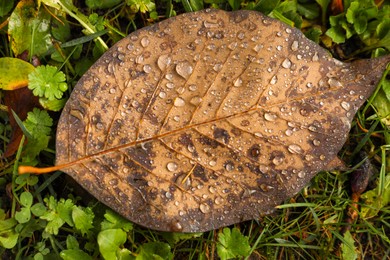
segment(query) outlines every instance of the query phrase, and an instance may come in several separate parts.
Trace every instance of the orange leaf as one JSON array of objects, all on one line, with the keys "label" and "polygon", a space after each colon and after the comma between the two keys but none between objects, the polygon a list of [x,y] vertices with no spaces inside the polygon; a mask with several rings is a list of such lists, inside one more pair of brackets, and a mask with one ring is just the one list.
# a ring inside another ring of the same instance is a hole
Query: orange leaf
[{"label": "orange leaf", "polygon": [[206,10],[200,12],[184,14],[135,32],[119,42],[102,56],[79,81],[63,111],[57,128],[57,166],[45,170],[25,169],[38,172],[62,169],[101,201],[134,222],[150,228],[167,231],[200,232],[259,217],[272,212],[278,204],[300,191],[317,172],[341,166],[337,154],[347,137],[353,117],[358,108],[373,91],[390,57],[346,63],[333,59],[327,51],[305,38],[301,32],[280,22],[253,11],[228,12],[217,10]]}]

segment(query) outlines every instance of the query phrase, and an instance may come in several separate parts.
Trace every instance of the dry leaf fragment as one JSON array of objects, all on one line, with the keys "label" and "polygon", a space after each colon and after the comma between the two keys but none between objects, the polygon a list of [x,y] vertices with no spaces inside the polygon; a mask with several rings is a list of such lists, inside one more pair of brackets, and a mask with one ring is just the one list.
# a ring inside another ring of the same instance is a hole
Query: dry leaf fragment
[{"label": "dry leaf fragment", "polygon": [[372,92],[389,58],[343,63],[332,58],[326,51],[304,37],[301,32],[282,23],[252,11],[227,12],[218,10],[206,10],[200,12],[184,14],[132,33],[105,53],[80,80],[65,107],[58,126],[57,141],[57,169],[61,168],[101,201],[132,221],[150,228],[167,231],[200,232],[259,217],[273,211],[275,206],[301,190],[317,172],[332,169],[340,164],[336,156],[346,139],[352,118],[359,107]]}]

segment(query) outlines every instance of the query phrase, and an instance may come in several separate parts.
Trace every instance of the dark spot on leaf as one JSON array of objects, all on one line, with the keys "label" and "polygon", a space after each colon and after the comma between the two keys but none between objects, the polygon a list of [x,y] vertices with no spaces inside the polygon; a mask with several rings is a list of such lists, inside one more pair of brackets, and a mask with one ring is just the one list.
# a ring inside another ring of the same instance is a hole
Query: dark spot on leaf
[{"label": "dark spot on leaf", "polygon": [[224,130],[226,129],[219,128],[215,128],[214,131],[214,138],[217,139],[222,139],[223,141],[223,143],[228,144],[229,142],[230,135],[229,135],[228,131]]}]

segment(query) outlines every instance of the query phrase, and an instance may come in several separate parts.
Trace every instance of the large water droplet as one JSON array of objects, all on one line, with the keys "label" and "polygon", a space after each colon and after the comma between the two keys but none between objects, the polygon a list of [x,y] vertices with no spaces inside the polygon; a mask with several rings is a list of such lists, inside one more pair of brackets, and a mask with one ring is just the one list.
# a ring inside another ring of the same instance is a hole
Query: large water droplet
[{"label": "large water droplet", "polygon": [[296,153],[299,154],[303,153],[303,149],[298,145],[296,144],[292,144],[288,146],[288,151],[292,153]]},{"label": "large water droplet", "polygon": [[174,87],[174,83],[170,82],[168,82],[167,84],[166,82],[166,87],[169,89],[173,89]]},{"label": "large water droplet", "polygon": [[277,166],[281,164],[284,160],[284,158],[280,156],[276,156],[272,161],[273,164]]},{"label": "large water droplet", "polygon": [[270,83],[272,85],[276,84],[278,79],[276,75],[275,75],[271,78]]},{"label": "large water droplet", "polygon": [[195,106],[199,105],[202,101],[202,98],[198,96],[194,96],[196,97],[191,98],[190,103]]},{"label": "large water droplet", "polygon": [[199,207],[200,211],[205,214],[210,212],[210,210],[211,210],[209,205],[206,203],[201,203]]},{"label": "large water droplet", "polygon": [[319,146],[321,144],[320,140],[316,139],[313,140],[313,145],[315,146]]},{"label": "large water droplet", "polygon": [[219,63],[218,63],[214,65],[213,68],[214,71],[218,72],[222,69],[223,65]]},{"label": "large water droplet", "polygon": [[177,170],[178,166],[175,162],[169,162],[169,164],[168,162],[166,166],[168,170],[168,171],[172,172]]},{"label": "large water droplet", "polygon": [[225,166],[225,169],[229,172],[234,170],[234,165],[232,163],[228,162]]},{"label": "large water droplet", "polygon": [[330,86],[331,87],[340,87],[342,86],[341,82],[334,78],[329,78],[328,83]]},{"label": "large water droplet", "polygon": [[177,97],[174,102],[174,106],[179,107],[181,107],[185,105],[185,101],[183,99],[179,97]]},{"label": "large water droplet", "polygon": [[204,21],[203,24],[206,28],[212,28],[220,26],[218,24],[218,23],[213,22],[209,21]]},{"label": "large water droplet", "polygon": [[141,43],[142,47],[147,47],[148,46],[150,42],[148,38],[149,37],[144,36],[146,37],[144,37],[141,39]]},{"label": "large water droplet", "polygon": [[171,64],[172,60],[170,56],[166,54],[162,54],[164,55],[160,55],[157,61],[157,66],[158,64],[159,69],[163,71],[166,70],[167,67]]},{"label": "large water droplet", "polygon": [[211,160],[209,163],[210,166],[214,167],[216,165],[216,161],[215,160]]},{"label": "large water droplet", "polygon": [[144,56],[143,55],[139,55],[138,57],[137,55],[135,62],[138,64],[140,64],[144,62]]},{"label": "large water droplet", "polygon": [[188,79],[190,75],[191,75],[193,71],[193,67],[191,65],[188,61],[181,61],[183,62],[179,62],[176,66],[176,71],[179,75],[185,79]]},{"label": "large water droplet", "polygon": [[312,58],[312,61],[315,62],[319,60],[319,57],[317,52],[316,51]]},{"label": "large water droplet", "polygon": [[259,52],[263,47],[263,45],[262,44],[258,44],[254,46],[253,49],[254,51]]},{"label": "large water droplet", "polygon": [[292,63],[287,57],[282,63],[282,67],[287,69],[291,68]]},{"label": "large water droplet", "polygon": [[159,97],[163,99],[164,98],[166,97],[166,92],[161,91],[159,94]]},{"label": "large water droplet", "polygon": [[143,69],[145,73],[150,73],[152,71],[152,67],[148,64],[147,64],[143,66]]},{"label": "large water droplet", "polygon": [[209,192],[214,194],[216,192],[216,188],[213,186],[209,186]]},{"label": "large water droplet", "polygon": [[276,115],[272,113],[265,113],[264,116],[265,120],[269,121],[271,122],[276,120],[277,119],[277,115]]},{"label": "large water droplet", "polygon": [[223,198],[218,196],[219,197],[216,197],[214,201],[216,205],[219,205],[223,203],[224,199]]},{"label": "large water droplet", "polygon": [[292,42],[294,43],[291,44],[291,50],[293,51],[297,51],[299,46],[298,40],[297,42],[296,40]]},{"label": "large water droplet", "polygon": [[188,85],[190,86],[188,87],[190,91],[196,91],[197,90],[197,86],[194,84],[190,84],[192,85]]},{"label": "large water droplet", "polygon": [[168,191],[165,193],[165,195],[167,199],[171,199],[172,197],[172,193]]},{"label": "large water droplet", "polygon": [[344,110],[349,111],[350,109],[350,104],[348,102],[344,101],[342,101],[340,105],[341,105],[341,106]]},{"label": "large water droplet", "polygon": [[241,78],[237,78],[234,82],[234,86],[237,87],[243,86],[242,85],[242,79]]}]

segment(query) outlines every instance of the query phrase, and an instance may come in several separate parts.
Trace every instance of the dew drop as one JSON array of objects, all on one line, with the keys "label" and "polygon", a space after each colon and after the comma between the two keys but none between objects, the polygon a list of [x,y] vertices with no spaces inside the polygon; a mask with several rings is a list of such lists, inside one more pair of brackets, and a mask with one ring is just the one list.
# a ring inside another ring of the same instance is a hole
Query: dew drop
[{"label": "dew drop", "polygon": [[241,78],[237,78],[234,82],[234,86],[237,87],[243,86],[242,85],[242,79]]},{"label": "dew drop", "polygon": [[209,163],[210,166],[214,167],[216,165],[216,161],[215,160],[211,160]]},{"label": "dew drop", "polygon": [[291,136],[293,133],[294,132],[290,129],[287,129],[285,132],[286,136]]},{"label": "dew drop", "polygon": [[214,71],[218,72],[222,69],[223,65],[219,63],[218,63],[214,65],[213,68]]},{"label": "dew drop", "polygon": [[245,35],[246,34],[242,31],[241,31],[237,33],[237,38],[241,40],[244,39]]},{"label": "dew drop", "polygon": [[220,26],[218,24],[218,23],[208,21],[204,21],[203,24],[206,28],[211,28]]},{"label": "dew drop", "polygon": [[196,91],[197,90],[197,86],[194,84],[190,84],[192,85],[188,85],[190,86],[188,87],[190,91]]},{"label": "dew drop", "polygon": [[225,165],[225,169],[229,172],[234,170],[234,165],[232,163],[228,163]]},{"label": "dew drop", "polygon": [[315,62],[319,60],[319,57],[317,52],[316,51],[312,58],[312,61]]},{"label": "dew drop", "polygon": [[299,172],[298,173],[298,177],[300,178],[304,178],[305,176],[305,172],[301,171]]},{"label": "dew drop", "polygon": [[191,144],[190,143],[187,147],[187,150],[191,153],[195,152],[195,146]]},{"label": "dew drop", "polygon": [[148,64],[147,64],[143,66],[143,71],[146,73],[150,73],[152,70],[151,66]]},{"label": "dew drop", "polygon": [[209,205],[206,203],[201,203],[199,207],[200,211],[205,214],[210,212],[210,210],[211,210]]},{"label": "dew drop", "polygon": [[144,37],[141,39],[141,43],[142,47],[147,47],[148,46],[150,42],[148,38],[149,37],[144,36],[146,37]]},{"label": "dew drop", "polygon": [[177,170],[178,166],[175,162],[169,162],[169,164],[168,162],[166,166],[168,170],[168,171],[172,172]]},{"label": "dew drop", "polygon": [[181,61],[183,62],[179,62],[176,66],[176,71],[179,75],[185,79],[188,79],[190,75],[191,75],[193,71],[193,67],[191,65],[188,61]]},{"label": "dew drop", "polygon": [[134,45],[131,43],[127,45],[127,49],[130,51],[133,51],[134,49]]},{"label": "dew drop", "polygon": [[307,89],[308,88],[312,88],[313,86],[314,85],[310,82],[306,84]]},{"label": "dew drop", "polygon": [[170,56],[166,54],[162,54],[164,55],[160,55],[157,61],[157,64],[160,70],[165,71],[167,67],[171,64],[172,60]]},{"label": "dew drop", "polygon": [[140,64],[144,62],[144,56],[143,55],[139,55],[138,57],[137,55],[135,62],[138,64]]},{"label": "dew drop", "polygon": [[224,199],[223,198],[218,196],[219,197],[216,197],[214,201],[216,205],[219,205],[223,203]]},{"label": "dew drop", "polygon": [[320,140],[316,139],[313,140],[313,145],[315,146],[319,146],[321,144]]},{"label": "dew drop", "polygon": [[276,75],[274,75],[270,81],[271,86],[272,85],[276,84],[278,79]]},{"label": "dew drop", "polygon": [[191,98],[190,103],[195,106],[199,105],[202,101],[202,98],[198,96],[194,96],[196,97]]},{"label": "dew drop", "polygon": [[115,67],[113,63],[111,62],[110,62],[107,67],[108,72],[112,74],[113,73],[115,72]]},{"label": "dew drop", "polygon": [[292,63],[287,57],[282,63],[282,67],[287,69],[291,68]]},{"label": "dew drop", "polygon": [[288,146],[288,151],[291,153],[301,154],[303,151],[303,150],[299,145],[295,144],[292,144]]},{"label": "dew drop", "polygon": [[110,94],[115,94],[116,90],[115,88],[111,88],[109,91]]},{"label": "dew drop", "polygon": [[209,192],[213,194],[216,192],[216,188],[213,186],[209,186]]},{"label": "dew drop", "polygon": [[258,44],[254,46],[253,49],[254,51],[259,52],[263,47],[263,45],[262,44]]},{"label": "dew drop", "polygon": [[165,197],[168,199],[171,199],[172,197],[172,193],[168,191],[165,193]]},{"label": "dew drop", "polygon": [[238,45],[237,42],[233,42],[229,44],[228,47],[231,51],[232,50],[236,49],[237,45]]},{"label": "dew drop", "polygon": [[329,78],[328,83],[330,86],[331,87],[340,87],[342,86],[341,82],[334,78]]},{"label": "dew drop", "polygon": [[119,60],[123,61],[125,57],[125,55],[123,54],[119,54],[118,57]]},{"label": "dew drop", "polygon": [[280,156],[276,156],[272,161],[273,164],[277,166],[281,164],[283,162],[284,158]]},{"label": "dew drop", "polygon": [[294,40],[296,41],[293,41],[292,45],[291,43],[291,50],[293,51],[297,51],[299,46],[298,41]]},{"label": "dew drop", "polygon": [[320,160],[325,160],[326,158],[326,156],[324,155],[320,155],[319,159],[320,157]]},{"label": "dew drop", "polygon": [[169,81],[166,85],[167,88],[169,89],[173,89],[174,87],[174,83],[170,82]]},{"label": "dew drop", "polygon": [[278,116],[272,113],[265,113],[264,116],[265,120],[272,122],[276,120],[277,117]]},{"label": "dew drop", "polygon": [[344,101],[342,101],[340,105],[341,105],[341,106],[344,110],[349,111],[350,109],[350,104],[348,102]]},{"label": "dew drop", "polygon": [[159,97],[163,99],[166,97],[166,92],[161,91],[159,94]]},{"label": "dew drop", "polygon": [[292,31],[290,28],[287,28],[285,29],[286,33],[290,34]]},{"label": "dew drop", "polygon": [[174,106],[179,107],[181,107],[185,105],[185,101],[183,99],[179,97],[177,97],[174,102]]}]

